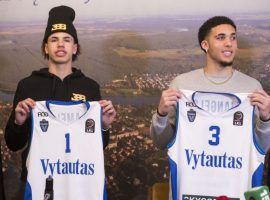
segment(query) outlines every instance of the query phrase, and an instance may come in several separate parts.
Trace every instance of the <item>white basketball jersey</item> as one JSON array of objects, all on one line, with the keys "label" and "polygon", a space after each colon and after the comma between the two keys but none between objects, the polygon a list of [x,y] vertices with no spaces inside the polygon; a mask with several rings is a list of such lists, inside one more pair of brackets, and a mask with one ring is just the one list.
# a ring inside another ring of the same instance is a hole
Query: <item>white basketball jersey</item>
[{"label": "white basketball jersey", "polygon": [[263,163],[264,159],[264,152],[256,142],[253,124],[254,116],[254,107],[250,105],[250,101],[247,94],[239,93],[233,94],[180,90],[184,93],[178,103],[178,108],[176,112],[176,132],[174,140],[168,146],[168,151],[171,173],[171,191],[173,200],[204,199],[210,200],[222,195],[226,195],[231,199],[239,199],[244,200],[244,193],[252,187],[258,186],[262,184]]},{"label": "white basketball jersey", "polygon": [[101,127],[101,108],[98,102],[71,102],[49,101],[37,101],[35,107],[32,111],[32,130],[30,148],[26,163],[28,172],[27,181],[25,192],[25,199],[41,200],[44,199],[44,195],[46,179],[50,176],[53,178],[53,184],[54,200],[99,200],[106,199],[105,183],[104,162],[102,134]]}]

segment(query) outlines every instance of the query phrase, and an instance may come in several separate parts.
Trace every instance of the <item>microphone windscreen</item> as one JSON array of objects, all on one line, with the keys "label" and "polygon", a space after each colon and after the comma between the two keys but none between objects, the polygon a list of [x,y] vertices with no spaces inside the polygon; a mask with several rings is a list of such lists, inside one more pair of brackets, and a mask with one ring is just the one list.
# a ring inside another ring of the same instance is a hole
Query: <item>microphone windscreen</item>
[{"label": "microphone windscreen", "polygon": [[269,190],[267,186],[261,186],[253,188],[252,189],[244,193],[245,199],[248,200],[269,200],[270,198]]},{"label": "microphone windscreen", "polygon": [[229,200],[229,198],[227,196],[223,195],[224,196],[220,196],[215,199],[217,200]]}]

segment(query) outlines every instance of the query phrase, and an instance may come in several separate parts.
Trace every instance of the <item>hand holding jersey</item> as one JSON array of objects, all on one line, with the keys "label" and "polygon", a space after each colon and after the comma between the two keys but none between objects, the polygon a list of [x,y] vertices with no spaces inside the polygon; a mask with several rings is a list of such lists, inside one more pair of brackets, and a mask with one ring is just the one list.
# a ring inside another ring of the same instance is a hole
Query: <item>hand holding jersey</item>
[{"label": "hand holding jersey", "polygon": [[[105,180],[104,164],[102,132],[101,127],[101,107],[99,103],[95,101],[91,102],[87,101],[86,102],[72,101],[67,102],[55,101],[36,101],[36,107],[31,110],[32,128],[29,153],[27,159],[26,165],[28,170],[27,182],[25,192],[25,200],[32,199],[41,199],[44,195],[44,189],[48,189],[47,193],[53,192],[55,199],[106,199]],[[53,188],[45,188],[49,176],[53,177]]]},{"label": "hand holding jersey", "polygon": [[[259,112],[260,118],[261,120],[266,121],[270,120],[270,96],[263,90],[257,90],[250,94],[249,96],[251,104],[257,107]],[[168,113],[172,106],[176,106],[178,99],[180,99],[182,94],[181,90],[178,90],[173,88],[169,88],[169,89],[163,91],[161,96],[160,101],[158,108],[158,114],[161,116],[166,116]]]},{"label": "hand holding jersey", "polygon": [[[176,113],[176,130],[175,137],[168,146],[168,152],[170,164],[171,176],[172,200],[198,197],[205,198],[214,198],[221,194],[225,194],[232,198],[244,200],[244,192],[253,187],[261,185],[263,168],[264,153],[255,139],[254,126],[253,127],[254,108],[250,104],[247,93],[219,93],[182,90],[182,96],[179,102]],[[228,183],[231,187],[222,187]]]},{"label": "hand holding jersey", "polygon": [[169,111],[172,106],[176,106],[178,100],[181,96],[181,91],[173,88],[170,88],[166,90],[162,92],[162,93],[159,105],[157,111],[160,116],[166,116],[169,112]]},{"label": "hand holding jersey", "polygon": [[16,107],[15,110],[15,124],[20,125],[24,124],[28,117],[29,117],[30,113],[30,107],[33,108],[34,108],[35,104],[35,101],[30,98],[28,98],[24,100],[19,102]]},{"label": "hand holding jersey", "polygon": [[[269,114],[270,110],[269,106],[270,98],[268,94],[265,91],[261,90],[257,90],[252,93],[249,94],[246,103],[249,104],[256,106],[259,115],[261,120],[265,120],[265,121],[269,120]],[[174,107],[176,108],[175,106],[179,99],[183,98],[183,91],[179,90],[181,95],[179,97],[175,97],[177,96],[175,92],[171,92],[177,90],[175,89],[168,89],[162,93],[158,110],[160,113],[165,110],[166,110],[166,112]],[[249,122],[250,126],[251,126],[253,122],[251,121]],[[158,114],[159,117],[163,117],[162,115]],[[169,114],[167,113],[161,113],[164,114]],[[165,134],[170,134],[168,133],[167,133]]]},{"label": "hand holding jersey", "polygon": [[250,95],[249,95],[252,106],[253,105],[257,106],[257,107],[259,111],[260,119],[264,121],[269,121],[270,119],[270,96],[263,90],[259,90],[254,92]]},{"label": "hand holding jersey", "polygon": [[102,117],[103,129],[108,129],[111,124],[115,119],[116,115],[116,112],[111,101],[109,100],[100,100],[99,103],[102,108]]},{"label": "hand holding jersey", "polygon": [[[21,125],[24,124],[27,119],[30,115],[30,108],[34,108],[36,103],[33,99],[29,98],[19,102],[16,107],[15,110],[15,122],[17,125]],[[103,112],[102,115],[103,129],[108,129],[111,124],[115,119],[116,115],[116,112],[113,105],[111,101],[107,100],[100,100],[99,103],[102,108]]]}]

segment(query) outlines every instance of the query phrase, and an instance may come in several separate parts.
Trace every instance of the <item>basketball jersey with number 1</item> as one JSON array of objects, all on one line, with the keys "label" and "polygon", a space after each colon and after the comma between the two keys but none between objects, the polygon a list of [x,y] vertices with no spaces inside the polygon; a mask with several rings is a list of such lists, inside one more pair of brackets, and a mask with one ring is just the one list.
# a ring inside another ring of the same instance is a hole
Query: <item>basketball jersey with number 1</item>
[{"label": "basketball jersey with number 1", "polygon": [[32,128],[30,148],[26,164],[28,172],[27,181],[25,192],[25,199],[39,200],[44,199],[44,194],[47,177],[51,176],[53,180],[53,191],[55,200],[75,200],[73,199],[87,200],[91,199],[96,200],[106,199],[103,147],[101,124],[101,108],[98,102],[71,102],[49,101],[37,101],[35,108],[31,111],[32,117]]},{"label": "basketball jersey with number 1", "polygon": [[244,193],[252,187],[258,186],[262,184],[262,178],[264,155],[263,151],[256,142],[253,124],[254,116],[254,107],[250,105],[248,94],[241,93],[233,94],[180,90],[184,93],[178,103],[178,108],[176,112],[176,134],[174,139],[168,146],[168,151],[171,173],[171,179],[172,199],[176,200],[200,198],[210,199],[214,199],[218,196],[225,195],[232,199],[239,199],[244,200]]}]

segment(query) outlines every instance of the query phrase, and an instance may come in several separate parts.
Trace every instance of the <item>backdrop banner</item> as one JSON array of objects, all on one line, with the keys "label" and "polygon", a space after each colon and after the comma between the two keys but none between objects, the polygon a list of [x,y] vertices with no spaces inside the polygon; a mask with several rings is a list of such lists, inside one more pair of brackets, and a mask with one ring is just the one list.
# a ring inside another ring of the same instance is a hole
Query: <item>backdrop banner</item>
[{"label": "backdrop banner", "polygon": [[108,199],[114,200],[141,199],[146,200],[149,188],[155,183],[161,182],[169,183],[169,168],[166,150],[160,150],[155,147],[149,135],[149,129],[152,115],[156,110],[162,90],[167,89],[171,80],[181,73],[203,67],[205,55],[199,47],[197,36],[200,25],[208,18],[217,15],[224,15],[233,19],[237,24],[238,50],[234,64],[235,68],[259,80],[266,91],[270,93],[270,0],[205,0],[201,1],[191,0],[101,0],[0,0],[0,114],[0,136],[2,148],[2,153],[4,180],[7,199],[13,199],[14,191],[19,190],[20,168],[21,164],[20,152],[11,152],[7,147],[4,140],[4,134],[5,126],[11,110],[14,93],[19,80],[31,74],[31,72],[47,66],[47,62],[41,55],[41,44],[46,26],[49,11],[53,6],[64,5],[72,7],[76,13],[75,24],[77,31],[82,53],[73,65],[78,68],[101,85],[103,98],[112,100],[117,112],[117,119],[112,128],[110,142],[105,151],[105,164]]}]

